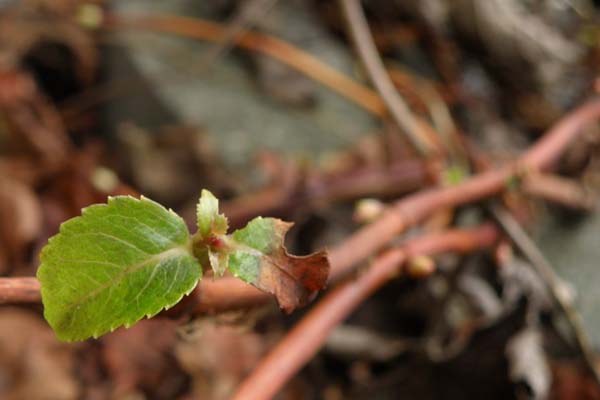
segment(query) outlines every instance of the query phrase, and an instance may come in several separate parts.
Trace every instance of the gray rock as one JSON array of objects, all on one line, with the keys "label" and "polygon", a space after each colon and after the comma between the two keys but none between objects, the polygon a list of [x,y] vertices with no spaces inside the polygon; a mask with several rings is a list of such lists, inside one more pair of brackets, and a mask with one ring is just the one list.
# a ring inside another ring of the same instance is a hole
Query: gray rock
[{"label": "gray rock", "polygon": [[[157,97],[177,119],[187,124],[195,124],[203,127],[213,135],[217,151],[228,165],[244,165],[257,150],[270,149],[312,157],[349,145],[360,136],[376,129],[377,123],[369,114],[331,90],[313,82],[315,106],[310,108],[295,108],[284,105],[258,89],[256,82],[241,59],[230,53],[219,59],[209,72],[198,72],[211,43],[202,43],[165,35],[146,33],[118,34],[117,38],[128,43],[128,56],[137,70],[147,78]],[[348,47],[335,41],[324,29],[313,15],[298,2],[278,2],[263,19],[260,27],[267,26],[270,33],[301,47],[327,64],[352,76],[354,61]],[[184,15],[207,14],[206,7],[197,2],[180,0],[175,2],[135,1],[115,3],[120,13],[161,13]],[[123,121],[129,117],[121,110],[115,110],[115,117]],[[118,77],[120,71],[116,66],[112,73]]]}]

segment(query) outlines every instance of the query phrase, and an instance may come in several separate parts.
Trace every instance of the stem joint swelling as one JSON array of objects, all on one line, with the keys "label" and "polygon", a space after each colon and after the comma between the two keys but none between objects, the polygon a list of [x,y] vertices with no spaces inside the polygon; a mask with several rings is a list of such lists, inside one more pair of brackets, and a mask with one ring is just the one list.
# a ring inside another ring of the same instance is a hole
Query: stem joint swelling
[{"label": "stem joint swelling", "polygon": [[329,271],[328,259],[322,252],[307,257],[298,257],[288,254],[283,245],[285,235],[291,224],[275,219],[258,217],[243,228],[227,234],[228,225],[227,218],[219,212],[218,200],[208,191],[203,190],[197,208],[198,231],[191,237],[184,222],[177,214],[146,198],[137,199],[127,196],[109,197],[108,204],[88,206],[80,216],[63,223],[58,234],[49,240],[41,255],[41,265],[38,271],[45,317],[61,340],[79,340],[99,336],[122,326],[128,327],[144,317],[151,317],[164,309],[172,307],[195,288],[202,276],[203,268],[212,268],[217,277],[228,271],[245,282],[274,295],[283,309],[288,312],[307,303],[325,284]]}]

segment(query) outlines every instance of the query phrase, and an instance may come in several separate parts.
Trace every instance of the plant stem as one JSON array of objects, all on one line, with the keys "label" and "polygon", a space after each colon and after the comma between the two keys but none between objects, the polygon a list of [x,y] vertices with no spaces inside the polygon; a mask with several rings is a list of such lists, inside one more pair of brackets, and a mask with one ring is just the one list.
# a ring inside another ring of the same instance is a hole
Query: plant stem
[{"label": "plant stem", "polygon": [[261,215],[283,216],[291,214],[294,210],[311,208],[316,205],[321,206],[337,202],[347,201],[365,197],[385,197],[398,196],[419,189],[434,182],[439,171],[435,165],[429,165],[421,160],[407,159],[397,161],[385,166],[368,166],[338,173],[309,175],[306,179],[300,174],[290,183],[281,184],[277,182],[259,191],[238,197],[224,203],[222,208],[223,212],[228,218],[232,227],[242,226],[254,217]]},{"label": "plant stem", "polygon": [[21,278],[0,278],[0,304],[17,303],[38,303],[41,301],[39,281],[35,278],[29,277],[23,277]]},{"label": "plant stem", "polygon": [[534,174],[527,174],[524,178],[521,188],[524,193],[530,196],[536,197],[571,208],[586,211],[593,211],[596,206],[596,199],[591,191],[587,191],[582,185],[573,180],[556,175],[536,173]]},{"label": "plant stem", "polygon": [[413,114],[408,106],[398,93],[392,81],[387,73],[377,50],[361,5],[359,0],[340,0],[339,4],[346,20],[354,45],[374,86],[380,94],[393,119],[404,132],[411,143],[422,156],[429,156],[435,148],[434,144],[423,130],[423,126]]}]

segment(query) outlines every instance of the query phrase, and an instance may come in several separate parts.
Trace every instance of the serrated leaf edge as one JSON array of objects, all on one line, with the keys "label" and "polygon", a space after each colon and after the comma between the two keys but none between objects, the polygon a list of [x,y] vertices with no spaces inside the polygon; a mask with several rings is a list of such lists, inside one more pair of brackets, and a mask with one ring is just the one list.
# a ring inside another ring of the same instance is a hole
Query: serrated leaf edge
[{"label": "serrated leaf edge", "polygon": [[[161,204],[153,200],[141,195],[139,199],[130,195],[119,195],[117,196],[108,196],[106,203],[93,204],[81,209],[81,215],[69,219],[60,224],[58,233],[49,238],[48,242],[43,248],[40,254],[40,264],[38,272],[43,265],[46,254],[52,243],[60,233],[63,233],[64,228],[74,221],[83,219],[86,214],[92,210],[97,208],[108,207],[116,200],[120,198],[127,198],[135,201],[157,205],[166,210],[185,225],[185,221],[176,212],[170,208],[165,207]],[[180,302],[183,297],[189,295],[197,286],[202,276],[202,269],[197,259],[193,254],[191,237],[188,237],[187,243],[181,246],[171,248],[167,251],[156,254],[158,256],[172,250],[178,249],[186,251],[198,265],[200,273],[198,277],[188,290],[180,295],[176,300],[166,305],[153,313],[145,314],[134,320],[120,323],[110,326],[108,330],[102,332],[98,331],[92,333],[91,337],[96,339],[121,327],[128,329],[136,323],[145,318],[150,318],[158,314],[163,311],[171,308]],[[82,337],[66,337],[53,329],[56,335],[62,340],[68,342],[80,341],[89,338],[88,336]],[[40,291],[43,299],[45,290],[42,284]],[[149,262],[146,260],[140,264]]]},{"label": "serrated leaf edge", "polygon": [[[123,327],[128,330],[129,328],[143,319],[149,319],[155,316],[161,312],[169,309],[173,307],[179,303],[184,297],[189,295],[197,286],[201,278],[198,278],[189,290],[177,298],[173,303],[166,305],[154,313],[149,313],[142,316],[132,321],[127,322],[122,324],[118,324],[110,327],[109,330],[102,332],[94,332],[91,337],[97,339],[105,334],[114,332],[117,329]],[[80,338],[67,339],[61,339],[70,342],[81,340]]]}]

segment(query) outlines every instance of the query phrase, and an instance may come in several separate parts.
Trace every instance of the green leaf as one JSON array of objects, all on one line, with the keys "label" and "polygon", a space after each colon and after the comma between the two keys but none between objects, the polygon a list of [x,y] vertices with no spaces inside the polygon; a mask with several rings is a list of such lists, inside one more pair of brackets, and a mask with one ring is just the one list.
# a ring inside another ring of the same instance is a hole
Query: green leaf
[{"label": "green leaf", "polygon": [[329,266],[327,255],[324,251],[301,257],[288,254],[284,246],[285,235],[293,224],[276,219],[258,217],[251,221],[245,228],[235,231],[231,236],[229,245],[231,250],[228,267],[234,275],[264,291],[274,294],[281,308],[288,312],[307,303],[325,286],[329,271]]},{"label": "green leaf", "polygon": [[201,276],[201,267],[191,252],[191,241],[184,221],[173,212],[146,198],[139,200],[126,196],[110,197],[107,205],[94,205],[84,209],[81,215],[62,224],[59,233],[51,239],[41,253],[41,265],[38,271],[45,317],[60,339],[69,341],[97,337],[123,325],[128,327],[145,316],[150,317],[176,304],[185,295],[193,290]]},{"label": "green leaf", "polygon": [[218,251],[208,250],[208,256],[209,262],[216,276],[222,276],[228,268],[229,264],[229,253],[227,250],[223,251]]},{"label": "green leaf", "polygon": [[226,233],[228,228],[228,221],[226,217],[219,213],[219,201],[210,191],[203,189],[197,207],[197,219],[198,231],[194,237],[194,241],[197,243],[196,248],[197,256],[203,257],[203,253],[208,260],[216,276],[222,276],[227,268],[229,255],[226,250],[221,247],[223,243],[222,238]]},{"label": "green leaf", "polygon": [[222,235],[227,232],[228,224],[227,218],[223,215],[218,213],[219,209],[219,201],[210,191],[203,189],[197,207],[197,218],[198,232],[202,238],[206,238],[212,235]]}]

